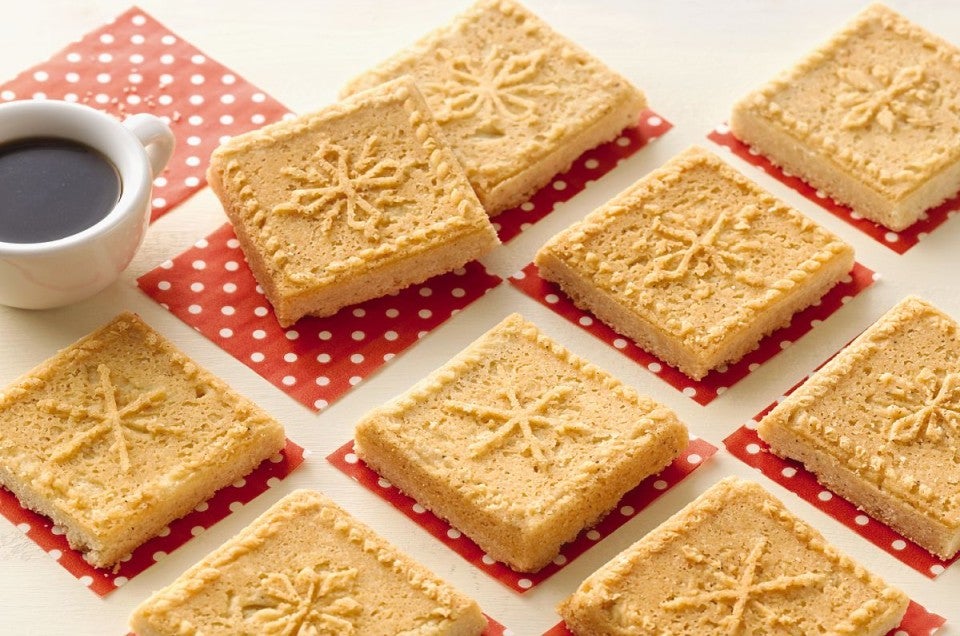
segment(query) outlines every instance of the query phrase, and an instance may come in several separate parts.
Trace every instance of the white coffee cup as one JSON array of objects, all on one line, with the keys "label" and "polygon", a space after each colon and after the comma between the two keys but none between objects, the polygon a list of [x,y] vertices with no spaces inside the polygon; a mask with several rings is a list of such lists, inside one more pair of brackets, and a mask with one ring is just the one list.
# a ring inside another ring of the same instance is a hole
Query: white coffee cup
[{"label": "white coffee cup", "polygon": [[33,243],[0,242],[0,304],[29,309],[57,307],[82,300],[100,291],[115,281],[130,262],[143,239],[149,222],[153,179],[167,164],[174,149],[174,137],[169,127],[157,117],[147,114],[132,115],[121,123],[107,114],[86,106],[54,100],[28,100],[0,104],[0,143],[31,137],[63,138],[93,147],[111,161],[119,173],[122,191],[116,204],[103,219],[81,231],[56,240]]}]

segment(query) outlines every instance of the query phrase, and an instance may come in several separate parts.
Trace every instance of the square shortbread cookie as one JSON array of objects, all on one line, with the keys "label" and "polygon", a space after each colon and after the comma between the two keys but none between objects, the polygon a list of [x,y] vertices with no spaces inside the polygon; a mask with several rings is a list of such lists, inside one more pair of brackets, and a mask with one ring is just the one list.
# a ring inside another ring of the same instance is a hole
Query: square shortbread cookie
[{"label": "square shortbread cookie", "polygon": [[62,527],[71,546],[84,552],[85,559],[99,568],[113,565],[172,521],[184,515],[220,489],[250,472],[262,461],[280,451],[285,443],[283,427],[260,409],[201,368],[133,314],[126,313],[62,351],[8,386],[0,397],[0,484],[11,490],[24,506],[45,515]]},{"label": "square shortbread cookie", "polygon": [[557,33],[527,9],[509,0],[481,0],[447,27],[436,30],[411,47],[351,82],[342,93],[350,94],[407,73],[415,79],[486,210],[491,216],[520,204],[565,169],[586,150],[614,138],[623,128],[635,123],[646,102],[644,95],[626,80],[585,51]]},{"label": "square shortbread cookie", "polygon": [[425,636],[480,636],[487,623],[477,604],[402,553],[320,493],[300,489],[282,499],[241,532],[139,606],[131,616],[131,625],[139,636],[161,636],[190,633],[210,635],[245,634],[343,634],[415,634]]},{"label": "square shortbread cookie", "polygon": [[383,295],[461,266],[500,244],[494,230],[455,157],[448,148],[421,95],[406,77],[313,113],[233,138],[214,152],[207,177],[223,204],[254,274],[274,307],[279,323],[286,327],[305,315],[327,316],[343,307]]},{"label": "square shortbread cookie", "polygon": [[539,332],[535,326],[513,313],[445,365],[386,406],[374,410],[356,426],[355,453],[397,487],[471,538],[491,557],[519,571],[537,571],[558,555],[561,546],[601,519],[630,489],[667,466],[687,446],[687,430],[670,410],[638,394],[602,370],[577,357]]},{"label": "square shortbread cookie", "polygon": [[735,105],[730,123],[732,133],[777,163],[865,217],[895,230],[901,230],[917,221],[925,210],[937,206],[960,189],[960,49],[911,23],[882,4],[868,7],[840,32],[798,64]]},{"label": "square shortbread cookie", "polygon": [[799,459],[824,484],[928,550],[946,559],[960,550],[960,338],[957,322],[925,301],[908,296],[784,400],[758,424],[758,433],[776,454]]},{"label": "square shortbread cookie", "polygon": [[559,604],[558,610],[569,628],[579,636],[599,634],[695,634],[699,635],[768,634],[856,634],[860,636],[882,636],[899,624],[910,601],[905,594],[887,584],[829,545],[818,532],[787,510],[784,505],[756,483],[727,477],[586,579],[574,594]]},{"label": "square shortbread cookie", "polygon": [[685,151],[549,241],[535,258],[541,277],[559,284],[572,300],[647,350],[697,380],[719,366],[736,361],[756,347],[763,336],[789,323],[793,314],[816,301],[854,266],[852,247],[778,200],[707,151],[694,147]]}]

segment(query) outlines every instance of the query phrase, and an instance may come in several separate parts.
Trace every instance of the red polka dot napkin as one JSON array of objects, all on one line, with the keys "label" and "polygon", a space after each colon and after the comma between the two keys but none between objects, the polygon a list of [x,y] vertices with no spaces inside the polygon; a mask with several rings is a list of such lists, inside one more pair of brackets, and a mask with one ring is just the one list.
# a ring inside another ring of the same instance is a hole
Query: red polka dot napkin
[{"label": "red polka dot napkin", "polygon": [[284,106],[221,64],[211,59],[137,7],[132,7],[109,23],[72,43],[47,61],[24,71],[12,80],[0,86],[0,102],[22,99],[56,99],[85,104],[122,118],[134,113],[145,112],[166,119],[176,137],[176,148],[166,170],[155,179],[152,219],[157,219],[204,186],[207,158],[223,139],[279,119],[288,112]]},{"label": "red polka dot napkin", "polygon": [[539,277],[537,266],[532,263],[508,279],[511,284],[559,315],[617,349],[629,358],[642,365],[679,391],[703,405],[707,405],[736,383],[825,320],[842,306],[872,284],[879,276],[857,262],[852,271],[826,294],[818,303],[796,314],[789,325],[769,335],[760,342],[759,347],[734,364],[722,366],[697,382],[641,348],[628,338],[619,334],[586,311],[577,308],[558,286]]},{"label": "red polka dot napkin", "polygon": [[231,226],[227,224],[190,249],[137,279],[141,289],[164,307],[287,394],[308,407],[319,411],[437,326],[502,282],[500,278],[485,271],[477,262],[393,294],[344,309],[329,318],[304,317],[291,328],[280,328],[272,309],[250,271]]},{"label": "red polka dot napkin", "polygon": [[[911,601],[900,625],[889,632],[887,636],[932,636],[947,621],[944,617],[931,613],[918,603]],[[543,634],[543,636],[574,636],[562,621]]]},{"label": "red polka dot napkin", "polygon": [[[779,457],[770,452],[769,447],[756,433],[756,424],[779,403],[774,402],[723,441],[729,452],[843,524],[915,570],[931,578],[938,576],[951,564],[960,558],[960,554],[949,560],[942,560],[898,533],[883,523],[865,514],[852,503],[821,485],[813,474],[806,470],[802,463]],[[787,392],[787,396],[798,388],[807,378],[803,379]]]},{"label": "red polka dot napkin", "polygon": [[554,210],[557,204],[568,201],[594,181],[613,170],[620,161],[633,155],[650,142],[660,137],[672,128],[672,124],[651,110],[644,110],[635,126],[624,129],[616,139],[587,151],[574,161],[569,170],[554,177],[551,182],[520,206],[504,211],[493,218],[493,224],[502,242],[510,241],[531,225],[537,222]]},{"label": "red polka dot napkin", "polygon": [[358,459],[354,452],[352,440],[326,457],[333,465],[366,488],[385,500],[473,565],[510,588],[521,593],[528,591],[554,574],[635,516],[662,494],[681,481],[717,451],[715,447],[700,438],[693,438],[683,453],[669,466],[657,475],[649,477],[622,498],[615,509],[594,527],[581,533],[575,540],[565,545],[552,563],[535,573],[518,573],[487,555],[471,540],[397,489]]},{"label": "red polka dot napkin", "polygon": [[190,540],[276,485],[303,462],[304,450],[288,439],[285,448],[278,454],[264,461],[252,473],[217,492],[212,498],[202,503],[190,514],[171,523],[159,535],[140,546],[113,570],[95,568],[84,560],[80,553],[69,546],[62,529],[47,518],[21,507],[16,497],[8,490],[0,487],[0,513],[16,526],[25,535],[93,592],[102,597],[124,584]]},{"label": "red polka dot napkin", "polygon": [[816,204],[899,254],[903,254],[918,243],[921,239],[939,226],[960,209],[960,195],[924,213],[918,222],[899,232],[892,231],[863,217],[846,206],[839,204],[823,192],[814,188],[798,177],[784,171],[756,151],[733,136],[727,125],[721,124],[707,135],[709,139],[726,148],[742,159],[761,170]]}]

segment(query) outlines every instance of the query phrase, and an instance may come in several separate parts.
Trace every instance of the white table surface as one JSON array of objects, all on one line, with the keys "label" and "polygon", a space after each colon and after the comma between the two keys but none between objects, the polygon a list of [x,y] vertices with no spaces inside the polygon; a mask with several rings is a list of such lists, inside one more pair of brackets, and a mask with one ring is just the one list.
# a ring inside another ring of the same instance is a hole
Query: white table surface
[{"label": "white table surface", "polygon": [[[919,293],[959,319],[960,222],[953,218],[905,256],[897,255],[726,152],[729,162],[854,245],[859,261],[882,274],[882,280],[706,408],[701,407],[631,361],[505,284],[481,299],[318,415],[307,410],[163,309],[136,288],[134,278],[179,253],[225,221],[220,204],[206,189],[153,225],[138,256],[122,280],[90,300],[64,309],[31,312],[0,307],[0,385],[6,383],[126,308],[137,312],[201,363],[267,409],[286,426],[289,437],[314,453],[311,459],[279,486],[185,545],[105,599],[98,598],[34,545],[24,545],[13,525],[0,518],[0,634],[124,634],[129,612],[153,590],[166,584],[293,488],[318,488],[432,570],[478,600],[486,612],[520,635],[540,634],[558,621],[552,607],[594,570],[724,476],[735,474],[758,480],[842,549],[949,621],[942,634],[960,634],[960,567],[951,568],[934,582],[922,576],[723,451],[676,488],[552,578],[525,595],[517,595],[461,559],[399,513],[330,466],[323,457],[350,438],[353,425],[363,413],[406,389],[511,311],[518,310],[577,353],[605,367],[641,391],[673,407],[694,433],[716,444],[907,294]],[[555,27],[616,68],[645,91],[652,106],[676,127],[483,262],[503,276],[522,268],[547,238],[692,143],[716,149],[703,135],[726,118],[732,102],[826,38],[862,6],[861,0],[618,2],[597,6],[585,1],[529,0],[529,6]],[[203,2],[141,0],[139,5],[182,36],[298,112],[333,102],[339,88],[350,78],[449,19],[467,4],[466,0],[380,3],[369,0],[345,2],[207,0]],[[4,0],[0,31],[0,79],[10,78],[126,9],[130,0]],[[895,9],[954,42],[960,43],[960,6],[953,2],[890,0]]]}]

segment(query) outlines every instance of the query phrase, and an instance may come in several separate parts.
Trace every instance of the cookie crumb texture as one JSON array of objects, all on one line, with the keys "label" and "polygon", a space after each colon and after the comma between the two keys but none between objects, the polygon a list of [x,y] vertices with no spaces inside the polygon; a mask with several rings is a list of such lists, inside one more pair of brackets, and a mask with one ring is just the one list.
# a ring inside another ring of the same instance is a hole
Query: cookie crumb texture
[{"label": "cookie crumb texture", "polygon": [[402,78],[318,111],[233,138],[214,152],[208,173],[209,183],[222,202],[255,277],[272,304],[280,324],[286,327],[306,315],[329,316],[345,306],[376,298],[462,266],[500,244],[495,231],[418,90],[408,78]]},{"label": "cookie crumb texture", "polygon": [[795,66],[735,104],[730,124],[733,135],[758,149],[764,155],[858,213],[893,230],[901,230],[915,223],[924,212],[960,191],[960,146],[955,142],[960,134],[960,49],[912,23],[885,6],[874,3],[837,34]]},{"label": "cookie crumb texture", "polygon": [[536,326],[514,313],[469,346],[466,350],[404,394],[365,417],[356,427],[355,446],[358,456],[397,487],[471,538],[491,557],[519,571],[538,571],[558,554],[561,546],[601,519],[630,490],[647,477],[662,470],[688,445],[687,430],[671,410],[637,393],[597,367],[577,357],[541,333]]},{"label": "cookie crumb texture", "polygon": [[825,485],[939,557],[949,559],[960,550],[960,337],[956,321],[923,299],[909,297],[900,302],[767,415],[758,425],[758,432],[775,453],[802,461]]},{"label": "cookie crumb texture", "polygon": [[131,626],[139,636],[166,636],[172,634],[246,635],[275,634],[313,634],[348,635],[415,634],[425,636],[480,636],[487,623],[477,604],[404,555],[318,492],[298,490],[285,497],[240,533],[139,606],[131,616]]},{"label": "cookie crumb texture", "polygon": [[595,211],[548,241],[538,252],[535,260],[542,277],[558,284],[574,302],[650,352],[697,381],[721,365],[734,362],[757,347],[764,336],[789,323],[793,315],[818,300],[854,266],[854,250],[842,240],[777,199],[706,150],[693,146],[640,180]]},{"label": "cookie crumb texture", "polygon": [[573,595],[561,602],[557,609],[575,636],[598,636],[602,634],[736,635],[825,634],[855,634],[859,636],[882,636],[899,624],[909,603],[909,598],[830,546],[817,531],[788,511],[783,504],[755,483],[727,477],[585,580]]},{"label": "cookie crumb texture", "polygon": [[450,24],[431,33],[409,48],[352,81],[342,93],[351,94],[405,74],[415,79],[487,212],[492,215],[521,204],[587,150],[614,138],[625,127],[635,124],[647,101],[642,93],[583,49],[558,34],[525,7],[509,0],[481,0]]},{"label": "cookie crumb texture", "polygon": [[100,568],[114,565],[146,540],[158,534],[170,522],[186,514],[220,488],[247,474],[265,459],[281,451],[285,442],[283,427],[264,412],[197,365],[136,316],[126,312],[15,381],[0,396],[0,483],[12,491],[24,506],[45,515],[62,527],[72,548],[82,551],[87,561]]}]

